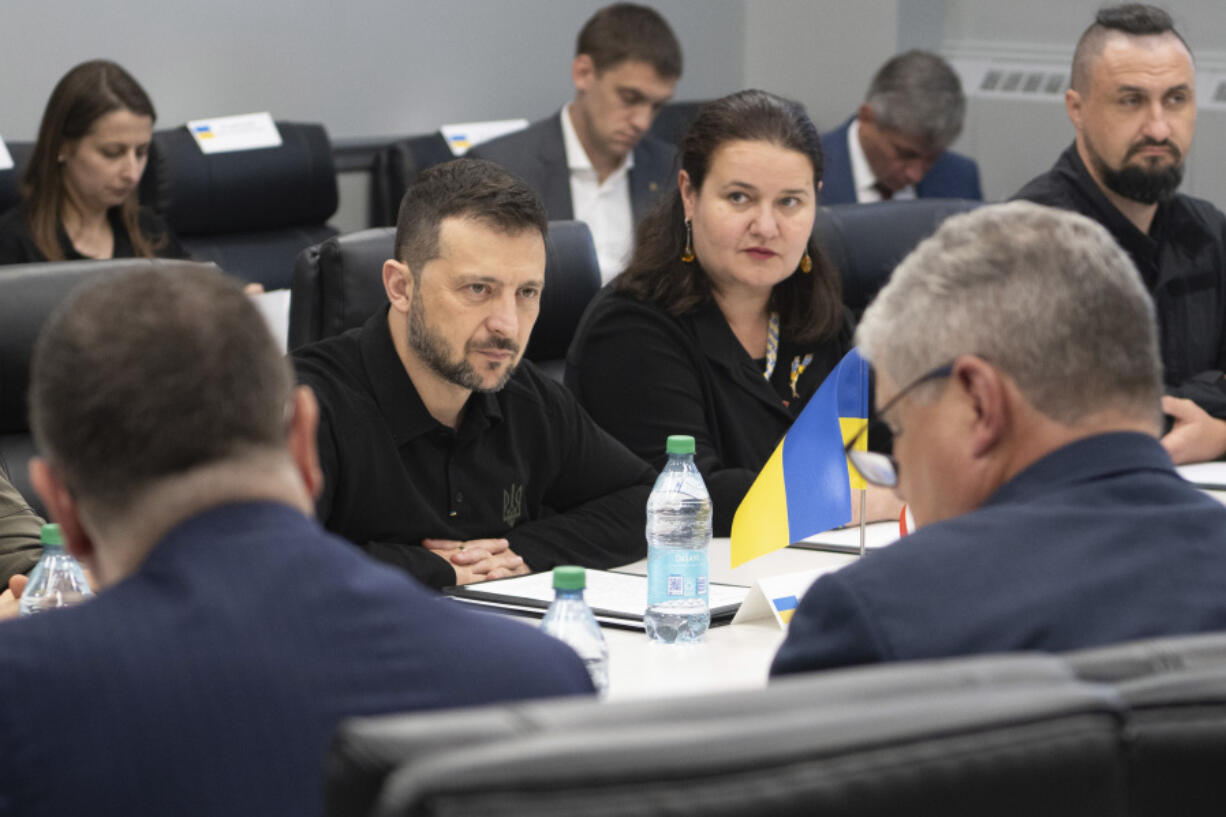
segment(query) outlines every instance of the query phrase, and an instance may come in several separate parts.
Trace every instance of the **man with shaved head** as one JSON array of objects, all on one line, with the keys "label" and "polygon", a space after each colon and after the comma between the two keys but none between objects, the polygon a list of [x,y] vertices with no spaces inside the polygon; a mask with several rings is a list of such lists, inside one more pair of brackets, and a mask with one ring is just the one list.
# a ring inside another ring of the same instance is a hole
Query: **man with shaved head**
[{"label": "man with shaved head", "polygon": [[1226,305],[1226,217],[1209,202],[1177,193],[1193,136],[1196,114],[1194,61],[1189,49],[1165,11],[1149,5],[1128,4],[1102,9],[1077,44],[1065,107],[1075,130],[1075,140],[1050,171],[1029,182],[1016,197],[1080,212],[1104,225],[1137,266],[1157,308],[1166,393],[1162,407],[1174,424],[1162,440],[1176,463],[1212,459],[1226,452]]}]

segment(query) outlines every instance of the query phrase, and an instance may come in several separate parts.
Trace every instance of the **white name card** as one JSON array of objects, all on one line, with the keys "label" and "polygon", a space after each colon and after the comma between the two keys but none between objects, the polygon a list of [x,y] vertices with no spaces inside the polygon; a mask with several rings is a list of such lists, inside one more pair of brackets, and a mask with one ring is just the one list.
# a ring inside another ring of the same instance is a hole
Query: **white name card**
[{"label": "white name card", "polygon": [[444,125],[439,129],[455,157],[463,156],[470,148],[503,135],[521,130],[528,126],[528,119],[514,119],[450,124]]},{"label": "white name card", "polygon": [[188,121],[186,126],[203,153],[209,154],[277,147],[283,143],[270,112],[255,113]]},{"label": "white name card", "polygon": [[2,137],[0,137],[0,171],[5,170],[13,169],[14,163],[5,143]]},{"label": "white name card", "polygon": [[805,593],[818,577],[830,569],[816,569],[759,579],[750,590],[731,623],[735,624],[767,618],[772,618],[780,628],[786,630],[794,611]]}]

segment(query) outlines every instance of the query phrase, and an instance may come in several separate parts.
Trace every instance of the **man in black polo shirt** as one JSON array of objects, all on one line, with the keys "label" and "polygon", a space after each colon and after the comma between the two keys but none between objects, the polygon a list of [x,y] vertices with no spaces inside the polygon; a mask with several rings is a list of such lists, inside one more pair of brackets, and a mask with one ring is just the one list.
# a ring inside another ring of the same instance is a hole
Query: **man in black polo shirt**
[{"label": "man in black polo shirt", "polygon": [[1133,259],[1154,300],[1158,318],[1166,391],[1162,408],[1175,422],[1162,441],[1176,463],[1212,459],[1226,451],[1226,393],[1226,217],[1208,202],[1176,193],[1193,135],[1196,112],[1194,65],[1190,51],[1166,12],[1151,6],[1131,4],[1102,9],[1078,42],[1074,56],[1070,89],[1066,93],[1066,107],[1076,132],[1075,140],[1050,171],[1029,182],[1015,197],[1080,212],[1102,223]]},{"label": "man in black polo shirt", "polygon": [[645,551],[645,506],[655,471],[597,426],[560,385],[546,378],[521,357],[538,312],[544,282],[546,217],[541,201],[521,180],[489,161],[467,159],[432,168],[405,194],[398,221],[395,258],[384,262],[383,279],[390,303],[358,328],[293,353],[300,380],[313,388],[322,407],[318,446],[326,483],[316,509],[327,528],[362,546],[376,558],[401,566],[429,586],[441,587],[541,570],[563,563],[609,568],[641,558]]}]

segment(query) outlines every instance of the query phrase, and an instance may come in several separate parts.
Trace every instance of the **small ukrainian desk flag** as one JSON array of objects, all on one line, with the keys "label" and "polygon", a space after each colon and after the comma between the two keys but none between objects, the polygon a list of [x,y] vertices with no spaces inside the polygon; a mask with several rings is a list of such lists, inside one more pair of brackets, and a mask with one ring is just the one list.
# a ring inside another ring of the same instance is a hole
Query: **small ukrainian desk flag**
[{"label": "small ukrainian desk flag", "polygon": [[[848,461],[843,446],[868,423],[868,364],[853,347],[827,377],[772,454],[735,513],[731,534],[731,562],[733,567],[805,538],[851,521],[851,491],[867,486]],[[862,435],[856,446],[867,446],[867,435]]]}]

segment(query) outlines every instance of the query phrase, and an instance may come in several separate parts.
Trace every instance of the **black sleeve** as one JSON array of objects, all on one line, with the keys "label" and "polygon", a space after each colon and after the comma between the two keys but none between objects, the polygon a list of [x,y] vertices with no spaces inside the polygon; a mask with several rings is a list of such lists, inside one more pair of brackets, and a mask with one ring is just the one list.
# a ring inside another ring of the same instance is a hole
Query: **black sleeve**
[{"label": "black sleeve", "polygon": [[[1166,393],[1172,396],[1192,400],[1210,415],[1220,419],[1226,419],[1226,316],[1218,313],[1216,326],[1203,327],[1202,331],[1216,333],[1219,341],[1214,368],[1198,372],[1176,385],[1166,387]],[[1205,229],[1216,233],[1217,239],[1216,243],[1217,249],[1212,266],[1218,277],[1218,292],[1219,304],[1225,296],[1222,289],[1226,289],[1226,241],[1226,220],[1216,209],[1204,202],[1199,202],[1204,208],[1197,208],[1198,214],[1203,209],[1209,212],[1200,216],[1206,225]]]},{"label": "black sleeve", "polygon": [[805,595],[790,622],[786,638],[773,660],[770,670],[771,676],[880,662],[889,659],[888,653],[853,591],[836,572],[820,576]]},{"label": "black sleeve", "polygon": [[748,468],[725,466],[708,425],[702,397],[703,389],[695,362],[685,350],[692,344],[663,317],[644,310],[626,309],[615,314],[615,319],[593,321],[588,328],[580,364],[568,372],[568,379],[593,420],[658,470],[667,461],[666,440],[671,434],[685,434],[695,437],[695,460],[713,501],[715,535],[727,535],[734,513],[757,474]]},{"label": "black sleeve", "polygon": [[1226,419],[1226,375],[1220,370],[1209,370],[1200,372],[1176,386],[1166,388],[1166,393],[1172,396],[1192,400],[1214,418]]},{"label": "black sleeve", "polygon": [[[457,578],[454,570],[448,561],[419,544],[388,542],[357,542],[356,544],[374,558],[402,569],[424,584],[436,589],[456,584]],[[320,493],[316,500],[316,515],[321,524],[327,527],[335,495],[334,476],[341,472],[338,449],[328,411],[323,400],[319,400],[320,416],[317,434],[317,445],[323,483]]]},{"label": "black sleeve", "polygon": [[548,408],[559,465],[542,501],[554,513],[518,526],[507,535],[511,548],[523,558],[534,572],[565,564],[602,568],[618,567],[646,556],[646,503],[656,475],[655,470],[597,426],[569,394],[552,382],[547,385]]}]

